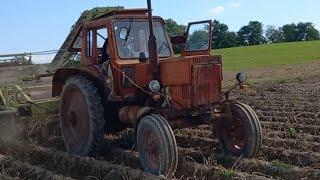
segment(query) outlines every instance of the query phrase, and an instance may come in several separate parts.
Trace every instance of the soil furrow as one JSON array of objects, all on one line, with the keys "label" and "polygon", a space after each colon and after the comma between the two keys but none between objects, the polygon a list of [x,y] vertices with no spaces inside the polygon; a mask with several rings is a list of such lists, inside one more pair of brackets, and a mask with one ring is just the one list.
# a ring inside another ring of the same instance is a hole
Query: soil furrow
[{"label": "soil furrow", "polygon": [[1,143],[0,145],[0,149],[9,149],[13,158],[18,159],[22,161],[26,161],[32,164],[32,165],[41,166],[56,173],[61,174],[75,178],[80,179],[89,176],[95,177],[99,179],[122,179],[128,177],[132,179],[159,179],[159,177],[153,176],[149,174],[145,173],[141,171],[118,165],[110,164],[109,162],[96,160],[96,159],[85,157],[72,156],[68,155],[64,152],[51,150],[36,146],[28,145],[7,144]]},{"label": "soil furrow", "polygon": [[0,179],[3,180],[20,180],[20,178],[16,177],[11,177],[6,174],[0,172]]},{"label": "soil furrow", "polygon": [[315,179],[320,176],[320,170],[309,168],[302,168],[295,166],[283,163],[279,161],[275,161],[269,162],[261,160],[232,157],[218,154],[219,155],[215,155],[217,162],[227,168],[232,168],[242,171],[251,172],[251,173],[255,172],[259,172],[265,174],[275,177],[287,179]]},{"label": "soil furrow", "polygon": [[320,148],[320,143],[304,141],[293,139],[286,139],[270,138],[266,138],[266,136],[263,140],[263,144],[267,146],[274,147],[279,147],[289,149],[293,149],[303,151],[308,151],[319,152]]},{"label": "soil furrow", "polygon": [[287,117],[271,116],[259,116],[259,120],[261,121],[270,122],[274,122],[291,123],[295,123],[303,125],[320,125],[320,121],[316,119],[310,118],[303,118]]},{"label": "soil furrow", "polygon": [[320,153],[312,152],[311,151],[303,152],[298,151],[294,150],[289,150],[285,148],[262,146],[259,155],[259,157],[265,157],[267,161],[279,160],[288,164],[296,165],[297,166],[304,167],[309,166],[315,168],[320,169]]},{"label": "soil furrow", "polygon": [[263,129],[269,129],[277,131],[281,131],[288,132],[292,131],[295,133],[305,133],[313,135],[318,136],[320,135],[320,126],[310,125],[305,125],[288,123],[274,122],[268,122],[262,121],[261,124]]},{"label": "soil furrow", "polygon": [[44,180],[48,179],[55,180],[65,179],[66,180],[72,180],[72,178],[62,176],[54,173],[45,169],[43,169],[39,167],[31,165],[28,163],[23,163],[19,161],[14,160],[11,158],[7,157],[5,158],[0,158],[0,165],[2,169],[2,172],[5,172],[12,177],[17,177],[25,179]]},{"label": "soil furrow", "polygon": [[304,141],[313,142],[320,142],[320,136],[313,135],[305,133],[290,132],[289,130],[285,132],[283,131],[276,131],[268,129],[267,129],[263,131],[265,137],[275,138],[284,139],[296,139]]}]

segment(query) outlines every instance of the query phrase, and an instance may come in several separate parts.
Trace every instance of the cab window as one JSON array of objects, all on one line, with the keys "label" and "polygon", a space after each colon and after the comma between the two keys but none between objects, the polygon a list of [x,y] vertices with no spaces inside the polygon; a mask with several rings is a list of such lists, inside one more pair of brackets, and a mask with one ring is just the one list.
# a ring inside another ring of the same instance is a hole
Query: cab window
[{"label": "cab window", "polygon": [[101,28],[103,29],[98,29],[97,32],[97,48],[100,49],[104,46],[108,37],[107,29],[105,28]]},{"label": "cab window", "polygon": [[203,22],[205,23],[199,23],[191,24],[188,29],[188,33],[186,45],[186,50],[189,51],[204,51],[209,49],[210,45],[209,46],[210,38],[210,33],[209,29],[210,25],[208,22]]},{"label": "cab window", "polygon": [[[123,59],[135,59],[139,58],[140,54],[143,53],[149,58],[148,46],[149,36],[150,34],[148,20],[143,20],[128,19],[126,20],[119,20],[114,23],[115,33],[116,31],[116,43],[119,57]],[[154,33],[156,37],[158,56],[161,58],[169,57],[171,55],[171,51],[169,43],[168,43],[164,29],[160,21],[154,21]]]},{"label": "cab window", "polygon": [[97,32],[96,37],[97,35],[97,46],[98,60],[103,61],[107,60],[109,58],[109,54],[107,49],[108,47],[108,33],[107,28],[100,28],[102,29],[98,29]]},{"label": "cab window", "polygon": [[89,30],[87,31],[86,36],[86,54],[89,59],[94,60],[94,62],[102,63],[108,59],[109,58],[108,49],[108,33],[107,28],[103,27],[104,28],[100,28]]},{"label": "cab window", "polygon": [[87,57],[93,57],[93,30],[89,30],[87,33],[87,44],[86,49],[87,47],[86,51]]}]

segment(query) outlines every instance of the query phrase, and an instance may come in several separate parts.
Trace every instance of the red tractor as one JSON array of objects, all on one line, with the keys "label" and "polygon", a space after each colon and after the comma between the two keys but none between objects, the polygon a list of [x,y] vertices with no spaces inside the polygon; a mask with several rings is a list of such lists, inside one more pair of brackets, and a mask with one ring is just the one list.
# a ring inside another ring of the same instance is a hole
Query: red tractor
[{"label": "red tractor", "polygon": [[[175,172],[178,162],[178,155],[177,146],[173,129],[190,127],[205,124],[213,125],[214,132],[224,153],[237,156],[252,157],[256,155],[260,148],[262,135],[259,120],[254,111],[249,106],[229,99],[229,92],[238,86],[243,87],[247,77],[243,72],[236,76],[238,81],[234,87],[225,93],[221,91],[222,71],[222,63],[221,56],[211,54],[211,21],[204,21],[189,23],[185,36],[174,37],[170,39],[165,28],[165,22],[161,17],[152,16],[150,0],[148,0],[148,9],[123,9],[113,10],[84,23],[79,29],[68,50],[80,57],[80,64],[72,67],[58,69],[53,79],[53,97],[60,96],[60,117],[62,131],[68,153],[85,156],[93,156],[99,149],[105,134],[117,132],[129,127],[133,127],[135,131],[135,140],[141,163],[145,171],[154,174],[170,175]],[[172,44],[184,44],[180,57],[176,57],[173,51]]]}]

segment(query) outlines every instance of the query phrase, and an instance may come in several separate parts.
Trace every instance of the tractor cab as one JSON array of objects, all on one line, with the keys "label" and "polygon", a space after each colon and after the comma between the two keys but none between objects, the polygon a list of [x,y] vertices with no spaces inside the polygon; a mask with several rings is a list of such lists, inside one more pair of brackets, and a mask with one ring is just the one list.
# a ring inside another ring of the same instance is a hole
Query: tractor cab
[{"label": "tractor cab", "polygon": [[[200,106],[208,106],[212,103],[220,103],[221,61],[219,56],[211,56],[211,21],[204,21],[189,23],[187,32],[182,36],[174,37],[170,39],[165,27],[165,22],[161,17],[153,16],[153,33],[155,37],[156,47],[156,52],[149,52],[150,31],[148,15],[148,9],[133,9],[129,10],[123,10],[111,11],[103,15],[98,18],[84,23],[73,40],[69,48],[73,52],[80,54],[80,66],[82,70],[95,73],[97,78],[102,80],[104,85],[111,89],[107,95],[110,101],[133,101],[138,105],[142,105],[147,99],[152,105],[156,104],[161,107],[174,106],[178,109],[190,109],[199,110]],[[181,53],[180,57],[176,57],[173,51],[172,44],[179,44],[184,47]],[[156,96],[149,100],[150,93],[156,94],[160,93],[167,97],[176,100],[170,104],[162,97]],[[157,54],[156,67],[152,67],[151,53]],[[94,66],[99,67],[100,71],[91,70]],[[146,89],[147,93],[141,93],[141,89]],[[166,93],[164,89],[160,92],[161,86],[166,88]],[[156,75],[154,75],[154,69],[158,69]]]}]

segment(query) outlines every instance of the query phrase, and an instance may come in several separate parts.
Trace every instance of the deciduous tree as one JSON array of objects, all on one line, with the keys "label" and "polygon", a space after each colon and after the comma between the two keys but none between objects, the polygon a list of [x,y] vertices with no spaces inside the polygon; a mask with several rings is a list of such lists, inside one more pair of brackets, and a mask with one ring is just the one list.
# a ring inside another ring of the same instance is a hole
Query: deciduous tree
[{"label": "deciduous tree", "polygon": [[263,25],[261,22],[257,21],[250,21],[248,25],[241,27],[241,28],[238,32],[238,38],[239,44],[243,46],[250,45],[256,45],[261,44],[265,42],[265,38],[263,36]]},{"label": "deciduous tree", "polygon": [[274,26],[268,25],[270,26],[267,26],[265,34],[266,39],[268,43],[275,43],[282,42],[283,40],[282,28],[277,28]]}]

